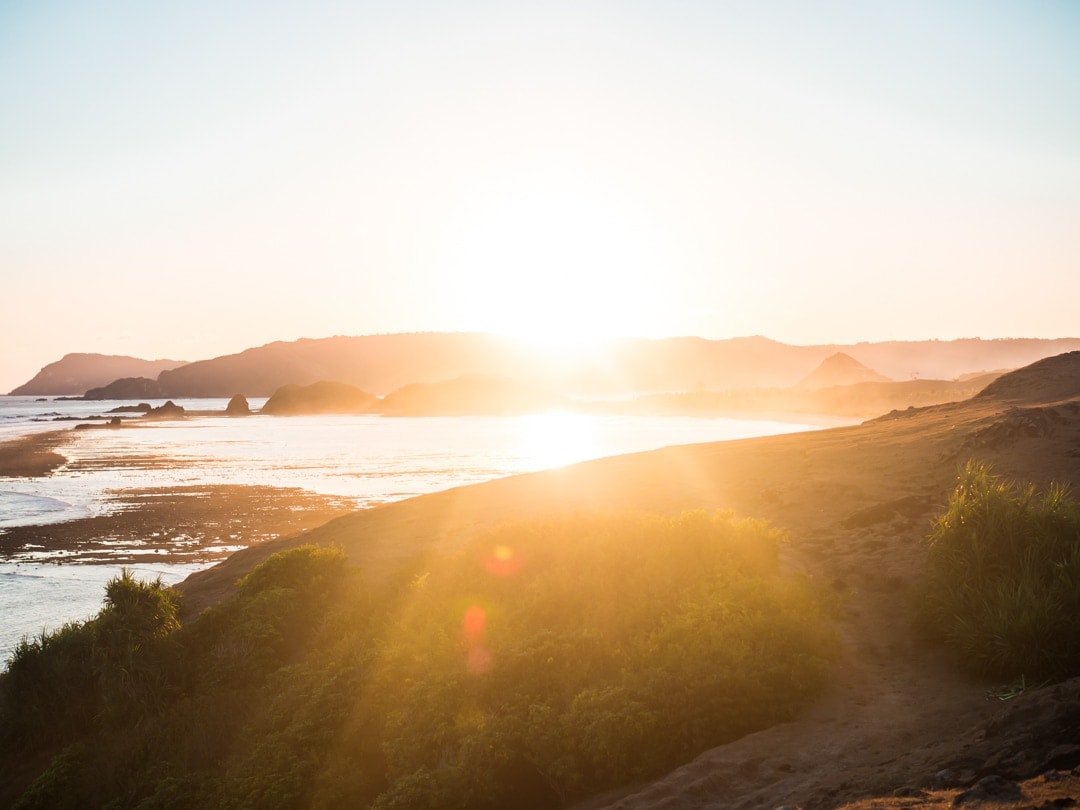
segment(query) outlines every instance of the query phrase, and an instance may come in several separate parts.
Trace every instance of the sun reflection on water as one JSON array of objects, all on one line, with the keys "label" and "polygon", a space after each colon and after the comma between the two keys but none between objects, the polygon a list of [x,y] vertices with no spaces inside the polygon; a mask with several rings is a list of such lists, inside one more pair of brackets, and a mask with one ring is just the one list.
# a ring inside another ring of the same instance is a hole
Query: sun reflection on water
[{"label": "sun reflection on water", "polygon": [[520,419],[521,431],[520,446],[522,455],[531,461],[535,470],[562,466],[595,457],[597,453],[597,441],[589,419],[579,414],[559,411],[525,416]]}]

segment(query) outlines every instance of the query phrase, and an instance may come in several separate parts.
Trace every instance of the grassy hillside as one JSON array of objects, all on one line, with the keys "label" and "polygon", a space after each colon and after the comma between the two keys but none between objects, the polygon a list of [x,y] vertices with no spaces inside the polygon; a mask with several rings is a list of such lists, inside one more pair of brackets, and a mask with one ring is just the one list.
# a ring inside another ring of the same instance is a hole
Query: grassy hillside
[{"label": "grassy hillside", "polygon": [[783,535],[763,522],[697,511],[674,518],[619,514],[504,525],[474,537],[456,556],[403,571],[379,588],[360,588],[341,551],[305,546],[274,555],[245,578],[233,598],[179,629],[172,590],[122,577],[109,584],[105,606],[96,618],[21,644],[0,687],[5,771],[2,796],[18,807],[409,807],[547,807],[661,771],[707,748],[790,718],[824,685],[834,647],[828,599],[803,578],[782,574],[777,561]]}]

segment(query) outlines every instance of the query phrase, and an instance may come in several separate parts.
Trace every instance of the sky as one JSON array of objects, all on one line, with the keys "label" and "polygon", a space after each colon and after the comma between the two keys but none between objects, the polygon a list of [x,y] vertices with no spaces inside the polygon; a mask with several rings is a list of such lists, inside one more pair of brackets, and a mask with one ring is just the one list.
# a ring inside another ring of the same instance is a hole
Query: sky
[{"label": "sky", "polygon": [[282,339],[415,331],[488,331],[557,342],[609,336],[763,336],[799,345],[883,340],[1080,336],[1080,4],[1071,0],[852,2],[579,0],[542,2],[87,2],[0,0],[0,392],[24,383],[42,366],[76,350],[195,361]]}]

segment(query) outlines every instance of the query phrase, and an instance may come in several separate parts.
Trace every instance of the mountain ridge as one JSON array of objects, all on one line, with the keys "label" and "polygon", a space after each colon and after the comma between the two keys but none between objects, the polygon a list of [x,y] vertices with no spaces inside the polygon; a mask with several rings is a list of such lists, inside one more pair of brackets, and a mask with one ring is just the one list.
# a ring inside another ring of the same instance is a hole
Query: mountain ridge
[{"label": "mountain ridge", "polygon": [[122,378],[157,377],[161,372],[184,365],[188,362],[164,359],[149,360],[123,355],[75,352],[66,354],[59,360],[42,367],[33,378],[12,390],[9,395],[16,396],[61,395],[81,395],[90,389],[103,386]]},{"label": "mountain ridge", "polygon": [[[592,394],[793,387],[806,378],[830,356],[840,353],[892,380],[949,379],[990,369],[1018,368],[1053,355],[1080,350],[1080,338],[1039,339],[1035,338],[937,340],[796,346],[757,336],[716,340],[689,336],[654,339],[625,338],[603,342],[589,350],[561,351],[484,333],[427,332],[335,337],[272,342],[236,353],[163,368],[156,374],[124,372],[107,381],[85,386],[78,394],[121,378],[151,378],[161,398],[193,397],[268,396],[284,384],[309,385],[326,379],[345,383],[381,396],[409,384],[442,382],[457,377],[480,374],[512,377],[562,393]],[[26,384],[15,392],[37,393]]]}]

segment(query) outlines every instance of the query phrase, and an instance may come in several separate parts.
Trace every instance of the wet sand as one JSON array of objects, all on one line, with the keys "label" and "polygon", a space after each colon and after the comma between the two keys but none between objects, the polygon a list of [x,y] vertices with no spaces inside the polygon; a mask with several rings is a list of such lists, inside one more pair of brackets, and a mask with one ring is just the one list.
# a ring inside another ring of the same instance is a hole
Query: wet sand
[{"label": "wet sand", "polygon": [[60,448],[72,439],[74,434],[69,430],[56,430],[30,435],[0,443],[0,477],[38,477],[46,475],[63,465],[68,460],[56,450]]},{"label": "wet sand", "polygon": [[315,495],[298,489],[257,486],[229,486],[219,485],[123,490],[111,493],[105,504],[108,513],[48,525],[11,527],[0,530],[0,558],[113,564],[172,563],[219,560],[240,548],[283,536],[296,535],[354,510],[353,504],[344,499]]},{"label": "wet sand", "polygon": [[[82,563],[136,564],[152,562],[173,563],[220,560],[237,549],[278,537],[296,535],[356,509],[349,499],[317,495],[297,488],[232,485],[204,485],[110,491],[104,504],[104,514],[44,525],[0,528],[0,558],[43,561],[73,560]],[[0,443],[0,477],[29,478],[48,476],[69,461],[59,450],[76,435],[74,428],[35,434]],[[124,459],[111,458],[109,465],[124,464]],[[149,460],[141,458],[131,461],[145,467]],[[168,465],[168,459],[159,459],[160,465]]]}]

